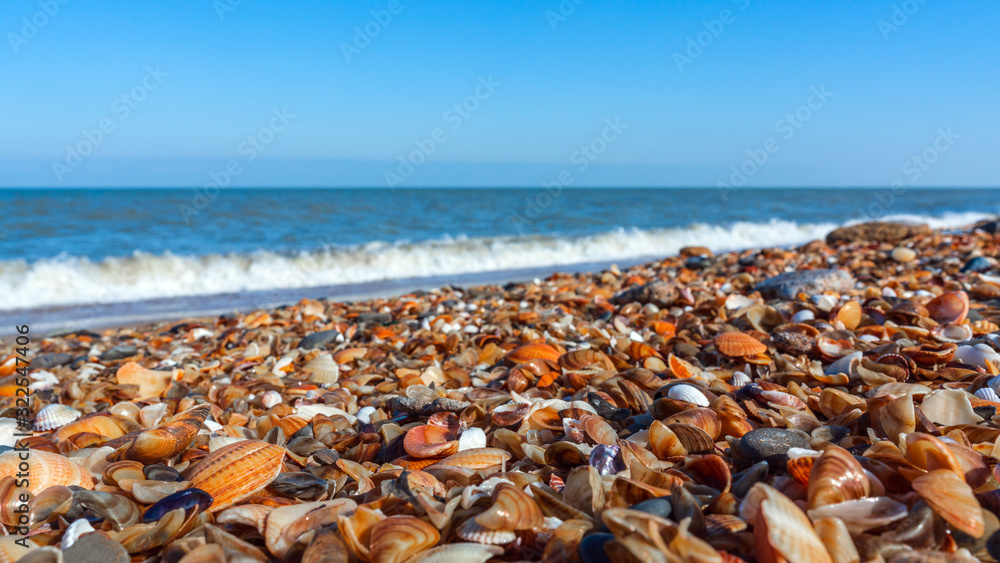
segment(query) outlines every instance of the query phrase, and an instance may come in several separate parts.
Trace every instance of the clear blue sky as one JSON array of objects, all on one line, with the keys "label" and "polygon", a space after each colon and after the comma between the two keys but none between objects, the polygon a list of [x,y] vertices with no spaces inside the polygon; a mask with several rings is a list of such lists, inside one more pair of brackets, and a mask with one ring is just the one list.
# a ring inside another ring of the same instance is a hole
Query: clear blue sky
[{"label": "clear blue sky", "polygon": [[[5,40],[0,47],[0,179],[2,186],[199,186],[235,160],[231,186],[385,186],[387,172],[404,175],[400,186],[538,186],[569,170],[575,186],[715,186],[773,138],[767,160],[745,179],[749,186],[881,186],[900,179],[910,185],[997,185],[1000,142],[1000,33],[1000,3],[927,0],[648,2],[586,0],[491,2],[413,0],[350,2],[230,0],[180,0],[145,2],[62,0],[5,0],[0,25]],[[67,153],[67,146],[88,148],[86,130],[98,129],[103,119],[110,131],[79,161]],[[421,138],[429,154],[411,171],[399,169],[398,156],[410,155]],[[905,162],[929,149],[936,160],[915,176]],[[779,121],[797,110],[809,117],[790,130]],[[256,149],[241,143],[273,124],[281,131],[265,131]],[[591,160],[578,151],[583,144],[605,149]],[[821,86],[833,95],[824,101],[809,95]],[[616,118],[627,127],[615,134],[605,123]],[[461,116],[452,106],[465,102],[472,110]],[[273,112],[285,110],[295,117],[275,121]],[[367,27],[375,37],[357,37]],[[162,74],[147,77],[147,67]]]}]

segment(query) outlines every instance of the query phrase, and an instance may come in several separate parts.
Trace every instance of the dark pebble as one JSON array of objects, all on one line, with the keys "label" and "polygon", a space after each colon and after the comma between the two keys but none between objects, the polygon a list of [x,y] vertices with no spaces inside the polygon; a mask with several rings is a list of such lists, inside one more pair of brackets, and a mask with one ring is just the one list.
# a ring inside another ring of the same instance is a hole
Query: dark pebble
[{"label": "dark pebble", "polygon": [[982,406],[980,407],[974,407],[973,409],[975,413],[986,420],[990,420],[996,413],[996,408],[992,406]]},{"label": "dark pebble", "polygon": [[601,533],[593,533],[583,538],[579,544],[578,549],[579,556],[582,563],[611,563],[611,559],[607,554],[604,548],[606,543],[616,538],[613,534]]},{"label": "dark pebble", "polygon": [[990,270],[993,266],[985,257],[979,256],[968,261],[961,269],[961,273],[980,272]]},{"label": "dark pebble", "polygon": [[664,518],[670,518],[672,507],[670,501],[665,497],[657,497],[640,502],[630,507],[632,509],[647,513]]},{"label": "dark pebble", "polygon": [[694,269],[694,270],[707,268],[711,265],[712,261],[711,257],[703,256],[694,256],[685,260],[685,267],[689,269]]},{"label": "dark pebble", "polygon": [[780,298],[794,301],[799,293],[813,294],[828,291],[844,293],[853,289],[855,281],[851,273],[845,270],[806,270],[789,272],[769,278],[758,284],[755,288],[766,298]]},{"label": "dark pebble", "polygon": [[357,322],[363,324],[371,323],[376,324],[387,324],[393,321],[392,315],[388,313],[363,313],[358,315]]},{"label": "dark pebble", "polygon": [[69,549],[63,552],[64,560],[76,563],[128,563],[132,560],[124,547],[101,533],[93,532],[82,535]]},{"label": "dark pebble", "polygon": [[787,451],[793,447],[808,449],[810,445],[808,441],[800,435],[788,430],[776,428],[763,428],[747,432],[740,441],[743,451],[753,463],[763,460],[768,461],[771,467],[785,467],[787,463]]},{"label": "dark pebble", "polygon": [[131,345],[120,345],[112,348],[103,353],[99,358],[103,361],[115,361],[135,356],[138,352],[138,348]]},{"label": "dark pebble", "polygon": [[977,229],[989,234],[995,234],[1000,233],[1000,220],[992,220],[994,221],[989,221],[976,225],[976,229]]},{"label": "dark pebble", "polygon": [[811,434],[813,438],[825,440],[830,442],[836,444],[850,433],[850,428],[836,425],[832,425],[830,426],[821,426],[815,429]]},{"label": "dark pebble", "polygon": [[37,356],[31,360],[30,367],[33,369],[48,369],[68,364],[73,360],[73,356],[71,354],[61,353],[51,353]]},{"label": "dark pebble", "polygon": [[305,350],[317,348],[325,345],[335,340],[340,333],[336,330],[327,330],[310,334],[303,338],[300,342],[298,347]]},{"label": "dark pebble", "polygon": [[739,497],[745,497],[753,485],[767,477],[770,468],[767,461],[761,461],[734,475],[733,476],[733,484],[731,490],[733,494]]},{"label": "dark pebble", "polygon": [[848,452],[855,456],[862,456],[872,446],[869,444],[861,444],[847,448]]}]

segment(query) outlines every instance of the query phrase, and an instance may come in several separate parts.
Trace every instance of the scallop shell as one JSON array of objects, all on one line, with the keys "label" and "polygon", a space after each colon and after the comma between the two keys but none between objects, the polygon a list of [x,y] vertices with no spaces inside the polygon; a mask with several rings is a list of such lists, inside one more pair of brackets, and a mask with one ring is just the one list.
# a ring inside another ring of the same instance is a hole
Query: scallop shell
[{"label": "scallop shell", "polygon": [[682,384],[671,386],[666,393],[669,398],[694,404],[703,407],[708,407],[710,403],[708,399],[700,389],[691,385]]},{"label": "scallop shell", "polygon": [[[89,490],[94,488],[94,478],[89,470],[61,455],[40,450],[29,450],[27,451],[9,450],[0,454],[0,478],[9,476],[14,478],[19,471],[19,466],[23,461],[30,466],[30,476],[28,489],[33,495],[53,486],[78,486]],[[21,459],[22,454],[28,459]]]},{"label": "scallop shell", "polygon": [[403,447],[407,454],[417,458],[426,458],[451,455],[459,451],[459,443],[450,429],[439,426],[428,424],[411,428],[406,434],[403,441]]},{"label": "scallop shell", "polygon": [[185,479],[195,487],[203,490],[213,497],[212,512],[225,508],[260,491],[276,478],[281,469],[285,450],[280,447],[257,440],[247,440],[225,446],[209,454],[185,474]]},{"label": "scallop shell", "polygon": [[715,346],[723,355],[736,358],[763,354],[767,352],[767,346],[755,338],[745,333],[736,331],[719,333],[714,339]]},{"label": "scallop shell", "polygon": [[993,388],[989,387],[984,387],[974,392],[975,396],[981,399],[992,402],[1000,403],[1000,397]]},{"label": "scallop shell", "polygon": [[471,427],[461,433],[458,440],[459,444],[458,451],[460,452],[472,449],[486,448],[487,440],[485,432],[481,429],[476,427]]},{"label": "scallop shell", "polygon": [[311,381],[322,384],[329,384],[338,382],[340,374],[340,368],[329,353],[325,353],[317,356],[311,360],[302,367],[302,371],[311,375]]},{"label": "scallop shell", "polygon": [[740,388],[751,383],[751,379],[749,375],[741,371],[735,371],[729,381],[729,384],[736,388]]},{"label": "scallop shell", "polygon": [[1000,355],[987,344],[981,343],[974,346],[959,346],[952,357],[953,361],[955,361],[987,368],[987,361],[996,363],[1000,363]]},{"label": "scallop shell", "polygon": [[754,535],[756,539],[757,559],[763,561],[775,561],[778,554],[786,560],[797,562],[834,563],[805,513],[783,494],[763,483],[758,483],[753,487],[760,491],[761,500],[756,516]]},{"label": "scallop shell", "polygon": [[75,409],[66,405],[55,403],[46,406],[39,411],[34,422],[34,430],[44,432],[54,430],[78,419],[82,414]]}]

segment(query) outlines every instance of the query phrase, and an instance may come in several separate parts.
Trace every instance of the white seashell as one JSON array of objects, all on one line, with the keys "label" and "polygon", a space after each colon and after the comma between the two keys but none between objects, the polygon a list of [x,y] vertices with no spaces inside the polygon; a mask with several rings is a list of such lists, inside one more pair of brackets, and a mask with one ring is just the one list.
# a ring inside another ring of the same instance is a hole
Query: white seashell
[{"label": "white seashell", "polygon": [[975,392],[975,396],[983,400],[995,402],[1000,404],[1000,396],[998,396],[995,390],[990,387],[985,387],[980,389]]},{"label": "white seashell", "polygon": [[376,411],[375,407],[370,406],[366,406],[359,409],[356,415],[358,421],[364,424],[371,424],[371,417]]},{"label": "white seashell", "polygon": [[630,340],[637,342],[644,342],[643,338],[642,337],[638,332],[634,331],[632,331],[629,336]]},{"label": "white seashell", "polygon": [[791,459],[796,459],[802,457],[811,457],[813,458],[821,456],[821,452],[815,450],[803,448],[791,447],[787,452],[787,456]]},{"label": "white seashell", "polygon": [[423,552],[409,559],[408,563],[483,563],[492,558],[501,555],[504,551],[502,547],[466,542],[460,542],[439,546]]},{"label": "white seashell", "polygon": [[65,531],[61,543],[61,547],[64,551],[69,548],[84,534],[97,531],[92,526],[89,521],[84,518],[79,518],[70,524]]},{"label": "white seashell", "polygon": [[208,445],[210,452],[213,452],[225,446],[246,440],[245,438],[240,438],[228,436],[218,436],[210,439]]},{"label": "white seashell", "polygon": [[972,339],[974,335],[973,329],[968,324],[947,324],[936,327],[932,330],[932,334],[935,339],[941,342],[950,342],[954,343],[966,341]]},{"label": "white seashell", "polygon": [[725,306],[727,310],[732,311],[738,310],[756,303],[759,300],[751,299],[741,294],[730,294],[725,301]]},{"label": "white seashell", "polygon": [[459,436],[459,446],[458,451],[464,451],[470,449],[486,448],[487,443],[486,435],[482,429],[475,427],[470,427]]},{"label": "white seashell", "polygon": [[285,368],[292,364],[298,355],[297,350],[296,350],[288,354],[277,360],[272,370],[272,374],[279,376],[283,376],[285,373],[284,368]]},{"label": "white seashell", "polygon": [[856,351],[842,357],[828,366],[824,373],[827,375],[845,374],[853,376],[857,376],[857,366],[861,360],[863,355],[861,351]]},{"label": "white seashell", "polygon": [[672,399],[688,402],[699,406],[706,407],[710,404],[707,398],[698,388],[691,385],[679,384],[669,388],[667,395]]},{"label": "white seashell", "polygon": [[953,360],[959,362],[984,367],[988,367],[986,363],[987,360],[994,362],[1000,362],[1000,355],[985,343],[981,343],[974,346],[959,346],[954,355]]},{"label": "white seashell", "polygon": [[807,309],[803,309],[794,314],[791,318],[791,322],[796,323],[802,323],[806,321],[813,320],[815,319],[815,314],[811,310]]},{"label": "white seashell", "polygon": [[282,398],[280,393],[273,390],[269,390],[262,395],[261,400],[262,405],[267,409],[269,409],[277,405],[282,403]]},{"label": "white seashell", "polygon": [[340,374],[340,367],[332,358],[331,354],[321,354],[310,361],[303,366],[302,370],[312,375],[311,381],[321,383],[334,383],[338,382]]},{"label": "white seashell", "polygon": [[80,417],[81,413],[69,406],[56,403],[48,405],[40,410],[36,417],[34,425],[34,430],[43,432],[54,430],[74,421]]},{"label": "white seashell", "polygon": [[891,288],[889,287],[885,287],[882,289],[882,293],[883,297],[886,297],[893,298],[897,297],[897,293]]},{"label": "white seashell", "polygon": [[139,421],[142,426],[146,428],[152,428],[159,424],[167,412],[167,405],[164,403],[155,403],[141,408],[139,412]]},{"label": "white seashell", "polygon": [[197,327],[189,331],[188,335],[191,340],[199,340],[203,338],[211,338],[213,335],[212,331],[201,327]]},{"label": "white seashell", "polygon": [[29,375],[30,378],[35,381],[28,385],[29,390],[34,391],[38,391],[52,389],[61,382],[55,374],[45,370],[40,370]]},{"label": "white seashell", "polygon": [[822,294],[820,295],[815,295],[811,296],[811,299],[816,306],[821,310],[828,312],[834,308],[837,304],[837,298],[830,295]]},{"label": "white seashell", "polygon": [[353,425],[357,422],[357,418],[349,413],[341,409],[327,405],[317,404],[299,406],[296,413],[309,420],[318,413],[331,418],[338,416],[346,418],[348,422]]},{"label": "white seashell", "polygon": [[517,537],[513,531],[507,530],[490,530],[476,523],[474,518],[470,518],[458,529],[457,534],[461,539],[487,545],[504,545],[513,542]]},{"label": "white seashell", "polygon": [[217,432],[223,428],[223,425],[220,424],[213,420],[206,420],[203,425],[209,430],[213,432]]},{"label": "white seashell", "polygon": [[741,371],[735,371],[729,382],[732,386],[740,388],[751,383],[751,379],[749,375]]},{"label": "white seashell", "polygon": [[921,405],[922,410],[929,420],[943,426],[950,426],[964,424],[976,425],[984,420],[975,413],[969,399],[969,394],[963,390],[953,389],[939,389],[929,393],[925,396]]}]

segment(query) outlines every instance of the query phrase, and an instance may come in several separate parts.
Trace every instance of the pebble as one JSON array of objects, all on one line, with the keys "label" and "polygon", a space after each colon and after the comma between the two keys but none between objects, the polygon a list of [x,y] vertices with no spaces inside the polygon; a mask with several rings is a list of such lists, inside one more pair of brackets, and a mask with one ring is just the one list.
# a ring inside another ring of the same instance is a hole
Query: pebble
[{"label": "pebble", "polygon": [[637,503],[629,508],[664,518],[670,518],[672,506],[667,497],[657,497]]},{"label": "pebble", "polygon": [[911,224],[896,222],[868,222],[836,229],[827,235],[826,240],[828,244],[863,241],[895,243],[914,236],[930,234],[931,230],[927,224]]},{"label": "pebble", "polygon": [[978,272],[988,271],[993,268],[992,263],[984,257],[978,256],[968,261],[961,269],[961,273]]},{"label": "pebble", "polygon": [[823,270],[806,270],[790,272],[769,278],[758,284],[756,288],[765,297],[792,300],[796,298],[799,293],[818,294],[827,291],[845,293],[854,288],[855,281],[853,276],[846,270],[838,270],[827,269]]},{"label": "pebble", "polygon": [[892,259],[900,263],[905,263],[913,261],[917,256],[916,251],[911,248],[905,247],[897,247],[892,250],[891,255]]},{"label": "pebble", "polygon": [[64,561],[76,563],[128,563],[132,560],[123,546],[99,532],[84,534],[69,548],[63,552]]},{"label": "pebble", "polygon": [[793,447],[809,449],[811,444],[799,434],[788,430],[776,428],[760,428],[747,433],[741,438],[740,443],[745,454],[754,462],[765,460],[773,467],[784,467],[787,463],[787,451]]},{"label": "pebble", "polygon": [[579,557],[582,563],[612,563],[604,548],[606,543],[615,539],[615,535],[608,533],[592,533],[581,540],[578,547],[578,551]]},{"label": "pebble", "polygon": [[138,352],[138,348],[131,345],[122,345],[114,347],[103,353],[99,358],[103,361],[114,361],[135,356]]},{"label": "pebble", "polygon": [[49,369],[68,364],[73,360],[73,355],[66,353],[52,353],[48,354],[41,354],[32,359],[30,365],[32,369]]},{"label": "pebble", "polygon": [[304,350],[312,349],[324,346],[329,343],[335,340],[340,333],[336,330],[327,330],[310,334],[303,338],[300,342],[298,347]]},{"label": "pebble", "polygon": [[637,302],[645,304],[651,303],[660,307],[668,307],[674,303],[678,296],[678,291],[675,285],[671,283],[659,281],[655,281],[643,285],[630,288],[617,294],[612,298],[612,302],[620,304],[626,304],[632,302]]}]

